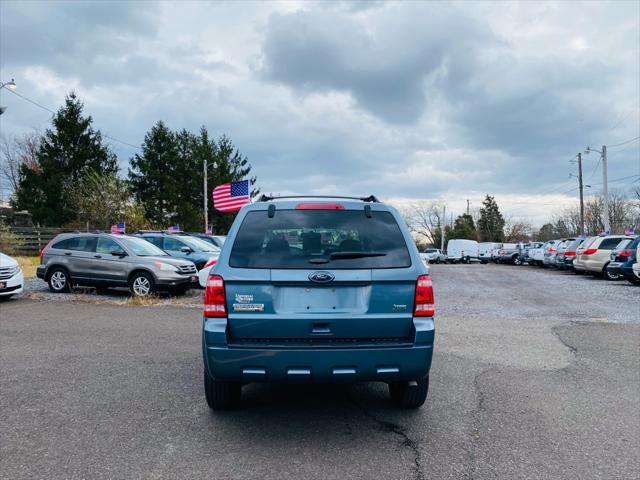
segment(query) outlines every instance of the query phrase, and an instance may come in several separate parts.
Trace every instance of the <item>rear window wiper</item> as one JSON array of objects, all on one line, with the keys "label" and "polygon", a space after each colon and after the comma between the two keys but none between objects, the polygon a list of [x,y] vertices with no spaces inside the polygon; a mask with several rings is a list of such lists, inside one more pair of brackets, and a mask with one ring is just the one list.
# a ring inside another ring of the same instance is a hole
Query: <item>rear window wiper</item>
[{"label": "rear window wiper", "polygon": [[387,254],[383,252],[370,252],[348,251],[342,252],[334,252],[329,255],[329,258],[314,258],[309,260],[309,263],[316,264],[320,264],[327,263],[331,260],[338,259],[353,259],[371,257],[377,257],[386,256]]}]

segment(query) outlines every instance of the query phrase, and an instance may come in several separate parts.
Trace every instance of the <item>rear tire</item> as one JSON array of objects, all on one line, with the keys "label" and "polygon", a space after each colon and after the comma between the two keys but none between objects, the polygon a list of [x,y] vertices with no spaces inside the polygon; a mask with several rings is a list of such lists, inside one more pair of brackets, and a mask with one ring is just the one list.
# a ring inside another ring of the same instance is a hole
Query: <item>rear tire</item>
[{"label": "rear tire", "polygon": [[219,381],[213,380],[205,370],[204,373],[204,382],[205,396],[208,406],[213,410],[231,410],[239,407],[241,396],[241,384],[237,382]]},{"label": "rear tire", "polygon": [[55,293],[61,293],[68,292],[70,288],[70,278],[68,272],[63,268],[54,268],[49,275],[48,284],[51,291]]},{"label": "rear tire", "polygon": [[392,401],[398,406],[402,408],[417,408],[423,405],[427,397],[429,384],[429,375],[421,379],[417,380],[417,385],[411,387],[408,382],[393,382],[389,383],[389,390]]},{"label": "rear tire", "polygon": [[608,264],[606,265],[605,265],[602,272],[602,276],[606,279],[610,281],[616,281],[621,279],[621,275],[617,274],[613,274],[609,272],[607,268]]}]

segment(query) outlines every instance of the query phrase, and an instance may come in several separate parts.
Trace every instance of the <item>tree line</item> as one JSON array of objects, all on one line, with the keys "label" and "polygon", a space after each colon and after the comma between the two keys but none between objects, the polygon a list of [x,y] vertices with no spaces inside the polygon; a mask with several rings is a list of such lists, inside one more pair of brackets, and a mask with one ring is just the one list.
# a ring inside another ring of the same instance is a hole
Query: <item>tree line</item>
[{"label": "tree line", "polygon": [[146,134],[139,153],[130,158],[127,172],[121,171],[116,157],[101,132],[93,127],[92,116],[84,114],[84,103],[72,92],[65,99],[64,105],[53,115],[51,126],[42,134],[34,132],[13,140],[4,139],[1,146],[2,160],[0,171],[12,192],[11,203],[16,210],[29,210],[35,223],[45,226],[84,228],[86,224],[94,228],[108,229],[112,224],[126,222],[128,230],[143,228],[163,228],[178,223],[183,230],[202,230],[204,226],[203,164],[207,163],[209,220],[215,233],[227,233],[235,214],[219,212],[213,208],[211,188],[223,183],[245,179],[250,179],[253,196],[258,193],[249,161],[225,134],[214,140],[204,126],[196,133],[185,130],[171,131],[163,121],[158,121]]}]

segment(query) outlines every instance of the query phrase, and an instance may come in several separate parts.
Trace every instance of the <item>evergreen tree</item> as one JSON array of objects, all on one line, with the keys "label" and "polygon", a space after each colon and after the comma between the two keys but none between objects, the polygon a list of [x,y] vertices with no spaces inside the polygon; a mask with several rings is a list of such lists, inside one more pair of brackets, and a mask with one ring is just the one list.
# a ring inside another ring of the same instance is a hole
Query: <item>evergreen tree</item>
[{"label": "evergreen tree", "polygon": [[453,229],[445,228],[445,238],[447,243],[451,239],[464,239],[477,240],[478,236],[472,216],[465,213],[465,214],[458,216],[455,221]]},{"label": "evergreen tree", "polygon": [[137,154],[130,160],[129,181],[131,190],[137,201],[144,205],[147,219],[154,224],[160,227],[165,227],[176,221],[177,213],[175,209],[176,185],[173,175],[178,156],[178,150],[176,137],[163,122],[159,120],[145,136],[142,146],[142,154]]},{"label": "evergreen tree", "polygon": [[497,204],[492,196],[486,195],[481,209],[480,210],[480,217],[478,220],[478,228],[479,240],[483,242],[503,242],[504,238],[504,232],[505,220],[500,212]]},{"label": "evergreen tree", "polygon": [[173,222],[179,224],[183,230],[193,230],[202,231],[203,225],[203,159],[200,155],[198,139],[195,135],[184,129],[175,135],[177,151],[177,156],[172,179],[175,184],[174,210],[177,214]]},{"label": "evergreen tree", "polygon": [[[211,192],[217,185],[243,179],[248,175],[251,169],[246,156],[241,155],[228,137],[222,136],[217,143],[209,138],[208,132],[204,126],[200,129],[199,135],[195,135],[185,130],[174,133],[160,120],[146,135],[142,148],[142,154],[136,154],[131,160],[129,179],[132,191],[138,201],[143,204],[149,221],[163,228],[171,224],[179,223],[183,230],[202,230],[204,225],[203,204],[203,164],[207,164],[209,191],[207,195],[210,222],[216,234],[225,234],[236,216],[232,213],[222,213],[214,209]],[[250,178],[251,183],[255,183],[255,178]],[[254,196],[258,191],[251,191]]]},{"label": "evergreen tree", "polygon": [[70,195],[75,186],[83,181],[92,172],[99,172],[105,174],[115,174],[118,170],[116,157],[104,143],[100,132],[93,129],[91,116],[83,116],[84,105],[72,91],[65,99],[65,104],[53,117],[51,129],[47,129],[41,140],[36,157],[37,165],[23,164],[20,168],[20,178],[13,205],[18,209],[25,209],[32,213],[34,221],[44,225],[60,226],[74,220],[77,215]]}]

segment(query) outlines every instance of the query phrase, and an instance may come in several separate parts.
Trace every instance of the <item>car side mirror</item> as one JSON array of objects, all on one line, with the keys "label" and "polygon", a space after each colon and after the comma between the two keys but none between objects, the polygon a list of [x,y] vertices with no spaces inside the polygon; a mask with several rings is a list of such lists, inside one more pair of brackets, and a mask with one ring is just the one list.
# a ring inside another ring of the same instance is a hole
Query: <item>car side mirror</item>
[{"label": "car side mirror", "polygon": [[179,250],[182,252],[188,254],[192,253],[193,251],[190,247],[186,246],[184,246]]},{"label": "car side mirror", "polygon": [[113,250],[109,253],[111,253],[111,255],[121,257],[127,256],[126,252],[125,252],[122,250]]}]

